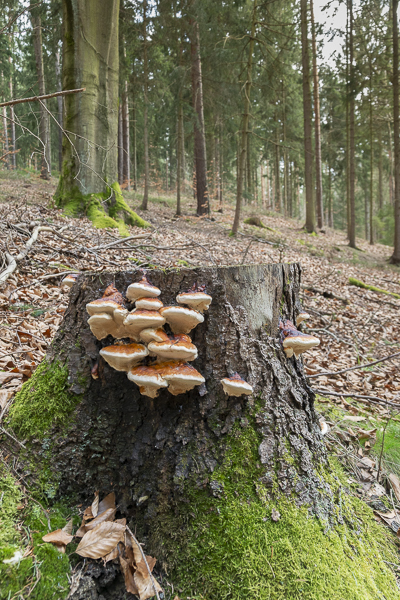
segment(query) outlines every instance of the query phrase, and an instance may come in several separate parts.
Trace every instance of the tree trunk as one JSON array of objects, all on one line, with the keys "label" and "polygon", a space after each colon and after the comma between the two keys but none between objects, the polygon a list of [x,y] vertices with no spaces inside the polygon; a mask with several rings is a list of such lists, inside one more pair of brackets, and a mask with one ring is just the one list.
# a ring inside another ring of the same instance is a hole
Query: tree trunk
[{"label": "tree trunk", "polygon": [[123,144],[123,137],[122,114],[122,104],[123,103],[119,102],[118,113],[118,182],[121,186],[123,182],[123,152],[124,151]]},{"label": "tree trunk", "polygon": [[124,186],[127,191],[130,191],[131,188],[130,183],[130,139],[129,116],[128,91],[128,83],[125,79],[124,85],[124,89],[122,95],[122,127],[123,149],[123,180]]},{"label": "tree trunk", "polygon": [[370,118],[370,192],[369,221],[369,241],[370,245],[374,245],[373,220],[373,211],[374,207],[373,194],[373,172],[374,164],[373,157],[374,159],[373,146],[373,120],[372,79],[372,61],[370,55],[369,60],[370,82],[369,114]]},{"label": "tree trunk", "polygon": [[191,21],[191,62],[192,84],[192,95],[193,109],[195,114],[194,127],[194,152],[196,179],[197,215],[204,215],[210,212],[207,183],[207,169],[206,146],[204,116],[202,75],[200,51],[200,40],[199,27],[197,21]]},{"label": "tree trunk", "polygon": [[136,107],[134,102],[133,109],[133,121],[134,125],[133,136],[133,157],[134,179],[134,190],[136,193],[137,189],[137,130],[136,111]]},{"label": "tree trunk", "polygon": [[350,22],[349,15],[349,0],[346,0],[346,214],[347,236],[350,240],[350,223],[351,219],[350,214],[350,131],[349,127],[350,117],[349,118],[350,110],[350,78],[349,55],[349,26]]},{"label": "tree trunk", "polygon": [[182,154],[183,144],[182,140],[183,136],[183,107],[181,95],[179,96],[178,119],[177,154],[177,200],[176,215],[181,215],[181,193],[182,171]]},{"label": "tree trunk", "polygon": [[287,148],[286,131],[286,92],[282,81],[283,114],[283,148],[284,170],[284,183],[283,196],[284,214],[286,217],[289,213],[289,165]]},{"label": "tree trunk", "polygon": [[260,174],[261,194],[261,200],[262,208],[265,209],[266,207],[266,199],[265,188],[264,169],[263,160],[261,160],[260,165]]},{"label": "tree trunk", "polygon": [[379,150],[378,173],[378,199],[379,209],[382,209],[383,205],[383,167],[382,136],[381,127],[378,127]]},{"label": "tree trunk", "polygon": [[[10,109],[10,117],[11,139],[11,162],[13,170],[17,169],[16,168],[16,161],[17,157],[16,150],[16,145],[15,122],[15,117],[14,108],[11,104]],[[11,56],[9,56],[10,72],[9,84],[10,98],[12,99],[14,98],[13,93],[13,64]],[[11,47],[13,47],[13,40],[9,40],[11,41]]]},{"label": "tree trunk", "polygon": [[316,193],[316,197],[315,201],[316,205],[317,223],[319,229],[323,228],[323,210],[322,171],[321,148],[321,137],[320,114],[319,85],[319,80],[317,60],[317,49],[315,25],[314,15],[313,0],[310,0],[310,7],[312,31],[313,78],[314,105],[315,121],[314,125],[315,141],[315,161]]},{"label": "tree trunk", "polygon": [[[47,102],[44,100],[39,102],[40,108],[39,137],[41,141],[42,147],[41,178],[48,180],[51,176],[51,159],[50,136],[50,123],[49,114],[47,111]],[[46,95],[45,86],[42,39],[42,29],[40,16],[34,10],[31,14],[31,20],[33,32],[33,42],[38,82],[38,87],[39,95]]]},{"label": "tree trunk", "polygon": [[303,89],[304,136],[305,168],[306,221],[305,226],[308,233],[315,233],[315,212],[313,188],[313,171],[312,167],[313,163],[312,138],[312,112],[310,82],[309,48],[308,39],[307,0],[301,0],[301,29],[302,51]]},{"label": "tree trunk", "polygon": [[6,169],[9,169],[10,160],[9,151],[9,140],[8,129],[7,108],[3,106],[2,111],[3,128],[4,148],[4,152],[5,156],[4,163],[6,167]]},{"label": "tree trunk", "polygon": [[[60,95],[57,99],[58,109],[58,113],[57,120],[59,125],[58,130],[58,160],[60,174],[62,169],[62,155],[63,135],[62,131],[63,125],[63,100]],[[57,85],[57,90],[60,91],[62,90],[61,74],[60,57],[60,52],[57,48],[55,55],[55,69]]]},{"label": "tree trunk", "polygon": [[395,182],[394,199],[394,219],[395,223],[394,246],[394,250],[390,260],[391,264],[400,264],[400,137],[399,139],[400,131],[399,96],[399,56],[398,23],[398,0],[392,0],[392,7],[393,13],[392,17],[393,39],[393,109],[394,131],[394,178]]},{"label": "tree trunk", "polygon": [[144,143],[144,190],[142,202],[140,207],[143,211],[148,209],[149,178],[149,156],[148,133],[148,68],[147,45],[147,0],[143,0],[143,30],[144,50],[143,48],[144,56],[143,66],[144,70],[143,72],[144,86],[144,129],[143,133]]},{"label": "tree trunk", "polygon": [[[200,354],[192,365],[205,377],[205,383],[184,395],[173,396],[165,389],[154,400],[142,395],[125,373],[112,370],[99,356],[99,349],[112,342],[111,338],[99,343],[88,328],[85,306],[112,282],[121,292],[141,276],[123,272],[81,275],[72,290],[64,320],[44,362],[14,403],[9,422],[16,435],[22,436],[36,462],[46,464],[46,482],[49,487],[54,484],[58,495],[90,503],[94,490],[100,490],[101,496],[111,491],[116,493],[119,511],[136,524],[138,539],[146,539],[146,552],[156,557],[179,585],[180,566],[190,555],[190,546],[198,544],[195,525],[203,502],[215,502],[223,508],[228,499],[231,476],[238,499],[237,512],[250,505],[257,509],[257,527],[262,526],[261,507],[268,499],[287,498],[287,506],[305,506],[328,525],[336,511],[331,490],[323,478],[327,457],[314,407],[314,396],[305,379],[301,360],[286,358],[279,337],[278,321],[281,317],[294,320],[299,310],[300,266],[295,264],[268,264],[149,272],[150,281],[162,290],[163,304],[174,303],[176,294],[196,283],[205,285],[213,300],[204,322],[191,333]],[[253,388],[254,394],[236,398],[224,395],[220,379],[239,373]],[[229,548],[225,558],[228,569],[232,569],[236,548]],[[219,549],[209,547],[207,563],[218,561]],[[46,407],[51,406],[62,419],[55,423]],[[197,572],[207,571],[202,561],[195,561]],[[226,467],[228,476],[224,483],[219,475]],[[250,501],[244,491],[248,486],[254,493]],[[97,363],[98,378],[92,379],[93,367]],[[232,459],[234,448],[237,453],[239,463]],[[223,597],[210,593],[209,598]]]},{"label": "tree trunk", "polygon": [[281,200],[280,172],[280,148],[279,125],[277,113],[275,111],[275,120],[276,124],[275,135],[276,140],[275,143],[275,192],[274,196],[275,206],[275,210],[280,212],[282,211]]},{"label": "tree trunk", "polygon": [[389,170],[389,198],[391,205],[394,205],[394,200],[393,169],[393,160],[392,139],[391,124],[388,120],[388,131],[389,135],[388,146]]},{"label": "tree trunk", "polygon": [[349,51],[350,73],[350,88],[349,111],[349,118],[350,152],[349,156],[350,164],[350,216],[349,239],[349,246],[352,248],[356,248],[356,235],[355,212],[355,77],[354,54],[354,38],[353,29],[354,25],[353,12],[353,0],[349,0],[350,17],[349,24]]}]

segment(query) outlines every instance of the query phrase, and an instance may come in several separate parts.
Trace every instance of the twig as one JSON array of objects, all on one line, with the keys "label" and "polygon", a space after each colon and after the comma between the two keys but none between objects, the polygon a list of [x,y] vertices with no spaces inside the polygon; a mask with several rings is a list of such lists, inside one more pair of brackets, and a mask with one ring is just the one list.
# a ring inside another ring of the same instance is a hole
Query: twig
[{"label": "twig", "polygon": [[80,89],[66,90],[40,96],[35,96],[27,98],[18,99],[0,103],[0,107],[2,107],[24,103],[35,101],[39,101],[55,97],[67,95],[86,91],[86,88],[78,88]]},{"label": "twig", "polygon": [[33,230],[32,234],[30,238],[27,242],[24,249],[16,256],[14,256],[7,252],[5,254],[8,262],[8,266],[0,275],[0,283],[5,282],[11,274],[15,271],[17,267],[17,263],[24,259],[29,252],[31,248],[36,241],[40,232],[43,231],[49,231],[53,232],[52,227],[36,226]]},{"label": "twig", "polygon": [[0,427],[0,431],[7,435],[8,436],[22,447],[25,449],[26,449],[25,445],[14,437],[8,431],[2,427]]},{"label": "twig", "polygon": [[396,407],[396,408],[400,408],[400,404],[396,404],[392,402],[376,397],[345,392],[337,393],[339,392],[334,392],[330,390],[323,390],[315,389],[312,391],[325,397],[331,396],[346,397],[360,399],[360,401],[367,404],[370,402],[381,404],[384,404]]},{"label": "twig", "polygon": [[126,526],[126,528],[129,533],[134,541],[137,545],[139,549],[146,566],[148,570],[149,575],[151,579],[153,588],[156,596],[158,600],[160,600],[160,599],[154,579],[148,564],[147,561],[146,557],[142,549],[140,544],[128,526]]},{"label": "twig", "polygon": [[302,284],[301,289],[310,291],[316,294],[321,295],[326,298],[331,299],[335,299],[340,301],[346,305],[350,303],[349,299],[338,296],[337,296],[331,292],[322,290],[320,290],[312,286]]},{"label": "twig", "polygon": [[98,246],[91,247],[91,250],[102,250],[116,245],[123,242],[123,243],[127,242],[131,240],[142,239],[149,237],[149,235],[147,234],[143,234],[141,235],[137,235],[131,236],[124,238],[119,238],[110,243],[106,245]]},{"label": "twig", "polygon": [[312,378],[329,375],[336,375],[350,371],[362,369],[371,366],[375,365],[382,362],[387,361],[396,357],[400,356],[400,352],[369,363],[348,368],[339,371],[333,372],[324,372],[316,374],[309,375],[308,378]]}]

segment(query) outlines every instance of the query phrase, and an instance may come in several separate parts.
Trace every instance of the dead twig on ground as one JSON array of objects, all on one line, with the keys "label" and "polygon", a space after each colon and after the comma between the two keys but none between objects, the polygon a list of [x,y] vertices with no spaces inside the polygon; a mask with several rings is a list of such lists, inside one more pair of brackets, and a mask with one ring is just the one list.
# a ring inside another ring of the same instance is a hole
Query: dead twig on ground
[{"label": "dead twig on ground", "polygon": [[[359,365],[334,372],[323,372],[316,374],[309,375],[308,378],[313,378],[322,376],[333,375],[338,375],[350,371],[357,370],[372,366],[392,359],[396,357],[400,356],[400,352],[391,355],[383,358],[363,365]],[[315,329],[310,331],[316,331]]]},{"label": "dead twig on ground", "polygon": [[27,242],[24,249],[16,256],[14,256],[7,252],[5,254],[8,263],[8,267],[0,274],[0,283],[5,282],[12,273],[16,270],[18,262],[19,262],[25,258],[36,241],[40,232],[45,231],[53,231],[52,227],[36,226],[34,229],[30,238]]}]

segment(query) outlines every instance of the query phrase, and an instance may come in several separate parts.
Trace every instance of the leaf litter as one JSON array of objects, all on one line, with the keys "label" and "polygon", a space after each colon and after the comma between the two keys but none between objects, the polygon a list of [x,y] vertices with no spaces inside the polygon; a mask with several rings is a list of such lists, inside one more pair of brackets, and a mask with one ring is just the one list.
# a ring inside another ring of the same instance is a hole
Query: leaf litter
[{"label": "leaf litter", "polygon": [[[152,573],[157,559],[145,555],[137,539],[127,525],[125,518],[114,520],[117,509],[115,502],[115,493],[111,493],[99,503],[99,492],[95,492],[95,498],[91,506],[87,507],[83,514],[87,516],[76,533],[72,536],[72,520],[62,529],[58,529],[43,536],[43,541],[54,544],[60,552],[65,552],[66,546],[76,537],[82,537],[75,551],[79,556],[95,560],[102,559],[104,564],[112,560],[118,562],[124,577],[127,592],[138,595],[140,600],[146,600],[154,596],[159,597],[159,592],[164,592]],[[92,521],[89,516],[89,509],[92,515]],[[93,512],[98,513],[93,518]]]}]

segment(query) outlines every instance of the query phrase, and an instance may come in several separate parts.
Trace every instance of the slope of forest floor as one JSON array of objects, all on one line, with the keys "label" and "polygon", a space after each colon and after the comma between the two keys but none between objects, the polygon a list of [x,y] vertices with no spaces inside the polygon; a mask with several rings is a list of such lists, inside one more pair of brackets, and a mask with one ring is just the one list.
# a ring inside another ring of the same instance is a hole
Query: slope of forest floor
[{"label": "slope of forest floor", "polygon": [[[183,198],[183,216],[175,217],[175,200],[173,195],[152,195],[147,213],[138,211],[141,195],[130,192],[124,194],[128,204],[153,226],[149,229],[129,228],[129,238],[120,238],[117,230],[94,228],[88,219],[72,219],[54,207],[52,199],[57,181],[44,182],[32,174],[0,172],[0,251],[16,255],[25,245],[35,225],[51,226],[51,231],[43,231],[27,256],[4,284],[0,284],[0,425],[3,435],[14,436],[4,427],[6,415],[15,395],[43,358],[56,332],[68,303],[68,290],[60,286],[63,275],[69,272],[96,271],[145,267],[170,267],[281,262],[299,262],[302,266],[302,304],[311,317],[302,329],[320,337],[320,346],[304,355],[305,372],[310,376],[310,383],[318,394],[318,410],[330,428],[326,438],[327,447],[346,465],[355,494],[365,499],[376,512],[376,518],[384,521],[395,533],[400,526],[400,426],[400,380],[398,376],[399,355],[366,368],[334,373],[400,353],[400,270],[387,264],[392,248],[357,239],[358,250],[349,249],[344,233],[328,229],[317,235],[305,234],[299,221],[286,219],[253,206],[244,206],[243,218],[259,217],[266,227],[244,224],[236,238],[229,235],[233,217],[233,207],[224,204],[220,213],[217,201],[209,218],[196,218],[194,200]],[[0,452],[3,463],[18,478],[18,466]],[[364,289],[350,283],[350,278],[383,291]]]}]

